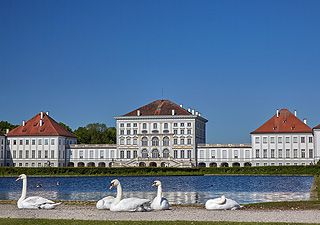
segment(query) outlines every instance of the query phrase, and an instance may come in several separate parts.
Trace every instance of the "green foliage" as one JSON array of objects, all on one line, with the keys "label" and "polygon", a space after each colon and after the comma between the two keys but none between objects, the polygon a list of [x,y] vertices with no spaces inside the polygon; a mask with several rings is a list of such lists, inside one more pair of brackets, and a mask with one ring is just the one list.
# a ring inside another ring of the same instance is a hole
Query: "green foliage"
[{"label": "green foliage", "polygon": [[14,125],[6,121],[0,121],[0,131],[3,131],[1,132],[6,133],[6,129],[9,129],[10,131],[14,129],[20,125]]},{"label": "green foliage", "polygon": [[78,138],[78,143],[85,144],[115,144],[116,142],[116,129],[113,127],[107,127],[106,124],[100,123],[93,123],[89,124],[85,127],[80,127],[74,131],[74,133]]},{"label": "green foliage", "polygon": [[320,175],[320,166],[314,165],[308,166],[283,166],[253,167],[241,167],[221,168],[223,167],[215,168],[186,168],[164,167],[102,167],[38,167],[0,167],[0,175],[4,176],[8,175],[17,176],[23,173],[30,175],[98,175],[121,176],[153,175],[202,175],[206,174],[225,175]]},{"label": "green foliage", "polygon": [[65,128],[67,130],[72,133],[73,133],[72,129],[68,126],[65,124],[61,122],[58,123]]}]

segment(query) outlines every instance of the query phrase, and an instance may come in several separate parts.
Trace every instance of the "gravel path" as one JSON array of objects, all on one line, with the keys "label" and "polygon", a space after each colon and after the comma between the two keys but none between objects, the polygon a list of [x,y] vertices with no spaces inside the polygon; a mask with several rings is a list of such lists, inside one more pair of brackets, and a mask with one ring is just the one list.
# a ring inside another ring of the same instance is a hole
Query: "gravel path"
[{"label": "gravel path", "polygon": [[185,207],[173,206],[170,210],[162,211],[140,212],[112,212],[108,210],[97,210],[94,205],[62,205],[53,210],[42,210],[18,209],[16,205],[8,204],[0,204],[0,218],[35,218],[58,219],[68,219],[91,220],[136,220],[159,221],[165,220],[168,221],[176,220],[197,221],[226,221],[249,222],[278,222],[311,223],[320,223],[320,210],[236,210],[232,211],[228,210],[218,211],[210,211],[197,207]]}]

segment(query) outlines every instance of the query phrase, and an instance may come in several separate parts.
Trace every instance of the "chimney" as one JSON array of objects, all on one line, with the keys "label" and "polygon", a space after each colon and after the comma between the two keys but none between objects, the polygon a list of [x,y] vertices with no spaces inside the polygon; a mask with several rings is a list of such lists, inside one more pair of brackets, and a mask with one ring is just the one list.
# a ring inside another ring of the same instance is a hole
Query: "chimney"
[{"label": "chimney", "polygon": [[189,106],[188,111],[189,112],[191,112],[191,108]]},{"label": "chimney", "polygon": [[180,104],[180,107],[183,108],[183,104]]},{"label": "chimney", "polygon": [[192,115],[194,115],[195,114],[195,110],[193,108],[192,110]]},{"label": "chimney", "polygon": [[25,126],[25,120],[23,120],[22,125]]},{"label": "chimney", "polygon": [[297,110],[296,111],[295,109],[294,114],[297,118]]},{"label": "chimney", "polygon": [[49,115],[49,111],[46,111],[46,115],[50,116]]},{"label": "chimney", "polygon": [[307,123],[307,119],[305,117],[303,120],[306,125]]},{"label": "chimney", "polygon": [[277,119],[279,116],[279,109],[277,109]]},{"label": "chimney", "polygon": [[42,119],[40,119],[40,127],[41,127],[43,123]]},{"label": "chimney", "polygon": [[43,118],[43,112],[41,110],[41,121]]},{"label": "chimney", "polygon": [[196,115],[198,115],[198,111],[196,111]]},{"label": "chimney", "polygon": [[10,130],[8,129],[6,129],[6,133],[8,134]]},{"label": "chimney", "polygon": [[172,111],[172,115],[175,115],[175,110],[173,109]]},{"label": "chimney", "polygon": [[199,115],[201,118],[201,113],[199,111]]},{"label": "chimney", "polygon": [[137,116],[140,116],[140,110],[137,110]]}]

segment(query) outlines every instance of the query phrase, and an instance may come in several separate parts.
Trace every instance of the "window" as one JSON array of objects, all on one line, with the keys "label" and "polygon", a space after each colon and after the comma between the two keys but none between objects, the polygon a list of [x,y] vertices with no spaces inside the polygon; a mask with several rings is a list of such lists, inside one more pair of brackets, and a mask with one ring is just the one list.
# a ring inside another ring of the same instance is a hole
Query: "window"
[{"label": "window", "polygon": [[223,153],[223,158],[227,158],[227,150],[223,150],[222,155]]},{"label": "window", "polygon": [[153,123],[153,129],[157,129],[157,123]]},{"label": "window", "polygon": [[297,137],[293,137],[293,143],[297,143]]},{"label": "window", "polygon": [[184,134],[184,130],[182,128],[181,133],[182,134]]},{"label": "window", "polygon": [[282,158],[282,149],[278,149],[278,158]]},{"label": "window", "polygon": [[26,153],[25,158],[29,158],[29,151],[27,149],[26,151],[25,155]]},{"label": "window", "polygon": [[38,141],[38,145],[42,145],[42,139],[39,139]]},{"label": "window", "polygon": [[258,144],[259,142],[259,137],[255,137],[255,143]]},{"label": "window", "polygon": [[133,152],[133,158],[136,158],[137,156],[137,151],[135,149]]},{"label": "window", "polygon": [[263,143],[267,143],[267,137],[263,137]]},{"label": "window", "polygon": [[100,150],[100,158],[104,158],[104,151],[102,150]]},{"label": "window", "polygon": [[167,149],[163,150],[163,158],[169,158],[169,151],[170,150]]},{"label": "window", "polygon": [[41,158],[41,151],[38,151],[38,158]]},{"label": "window", "polygon": [[13,145],[16,145],[16,140],[13,140]]},{"label": "window", "polygon": [[143,129],[147,129],[147,124],[145,123],[143,123]]},{"label": "window", "polygon": [[23,158],[22,155],[22,151],[20,149],[19,154],[19,158]]},{"label": "window", "polygon": [[15,157],[16,159],[16,152],[17,151],[13,150],[13,155],[12,153],[14,159]]},{"label": "window", "polygon": [[177,123],[174,123],[174,127],[177,127]]},{"label": "window", "polygon": [[120,130],[120,135],[124,135],[124,130]]},{"label": "window", "polygon": [[31,167],[35,167],[35,163],[30,164],[33,166]]},{"label": "window", "polygon": [[127,135],[130,135],[131,131],[130,133],[130,130],[127,130]]},{"label": "window", "polygon": [[127,127],[131,127],[131,123],[127,123]]},{"label": "window", "polygon": [[124,151],[120,151],[120,158],[123,159],[124,157]]},{"label": "window", "polygon": [[174,133],[175,134],[177,134],[177,130],[175,128]]},{"label": "window", "polygon": [[32,145],[35,145],[35,139],[32,139]]},{"label": "window", "polygon": [[48,158],[48,151],[46,149],[45,154],[45,158]]},{"label": "window", "polygon": [[278,143],[282,143],[282,137],[278,137]]},{"label": "window", "polygon": [[182,150],[180,152],[180,158],[185,158],[185,152],[186,151]]},{"label": "window", "polygon": [[137,135],[137,130],[133,130],[133,134],[136,135]]},{"label": "window", "polygon": [[59,139],[59,145],[61,145],[61,139]]},{"label": "window", "polygon": [[51,139],[51,145],[55,145],[55,139]]},{"label": "window", "polygon": [[142,152],[142,158],[148,158],[148,151],[145,149],[143,149]]},{"label": "window", "polygon": [[184,127],[184,123],[181,123],[180,126],[183,127]]},{"label": "window", "polygon": [[130,159],[131,157],[131,152],[129,151],[127,151],[127,158]]},{"label": "window", "polygon": [[263,149],[263,158],[267,158],[267,149]]},{"label": "window", "polygon": [[312,137],[309,137],[309,143],[312,143],[313,142]]},{"label": "window", "polygon": [[148,146],[148,141],[147,137],[143,137],[142,140],[142,146]]},{"label": "window", "polygon": [[270,137],[270,141],[271,143],[275,143],[275,138],[274,137]]},{"label": "window", "polygon": [[259,149],[256,149],[256,158],[260,158],[260,154]]},{"label": "window", "polygon": [[305,149],[301,149],[301,158],[306,158],[305,151]]},{"label": "window", "polygon": [[131,139],[128,138],[127,141],[127,145],[131,145]]},{"label": "window", "polygon": [[152,158],[158,158],[159,157],[159,153],[157,149],[153,149],[155,150],[152,150]]},{"label": "window", "polygon": [[264,166],[267,166],[267,163],[264,163]]},{"label": "window", "polygon": [[290,143],[290,137],[286,137],[286,143]]},{"label": "window", "polygon": [[38,163],[38,167],[41,167],[41,163]]},{"label": "window", "polygon": [[168,123],[164,123],[164,129],[168,129]]},{"label": "window", "polygon": [[294,149],[293,154],[294,152],[294,158],[298,158],[298,153],[297,149]]},{"label": "window", "polygon": [[190,127],[191,127],[191,123],[187,123],[187,126]]},{"label": "window", "polygon": [[183,145],[184,145],[184,140],[183,136],[180,140],[180,144]]},{"label": "window", "polygon": [[137,127],[137,123],[133,123],[133,127]]},{"label": "window", "polygon": [[191,139],[189,139],[191,138],[187,139],[187,144],[190,145],[191,145]]},{"label": "window", "polygon": [[187,153],[187,158],[191,159],[192,155],[191,157],[191,150],[188,150]]},{"label": "window", "polygon": [[19,144],[22,145],[23,145],[23,140],[20,140]]},{"label": "window", "polygon": [[168,137],[164,137],[163,140],[163,146],[169,146],[169,138]]},{"label": "window", "polygon": [[309,149],[309,158],[313,158],[313,149]]},{"label": "window", "polygon": [[174,158],[177,158],[178,152],[177,150],[174,150]]},{"label": "window", "polygon": [[110,155],[111,159],[115,158],[115,151],[113,150],[111,150]]},{"label": "window", "polygon": [[120,127],[124,127],[124,124],[122,123],[121,122]]},{"label": "window", "polygon": [[29,145],[29,140],[26,140],[26,145]]},{"label": "window", "polygon": [[81,151],[83,150],[79,151],[79,158],[83,158],[83,151]]},{"label": "window", "polygon": [[250,150],[245,150],[245,158],[250,158]]},{"label": "window", "polygon": [[152,146],[159,146],[159,139],[157,137],[153,137],[152,140]]},{"label": "window", "polygon": [[45,139],[45,145],[48,145],[48,139]]},{"label": "window", "polygon": [[124,145],[124,139],[120,139],[120,145]]},{"label": "window", "polygon": [[54,158],[54,150],[51,150],[51,158]]},{"label": "window", "polygon": [[133,139],[133,145],[137,145],[137,139],[135,139],[137,138]]},{"label": "window", "polygon": [[191,129],[188,129],[187,132],[187,134],[191,134]]},{"label": "window", "polygon": [[35,158],[35,150],[32,150],[32,158]]},{"label": "window", "polygon": [[271,149],[271,158],[275,158],[275,149]]},{"label": "window", "polygon": [[305,137],[301,137],[301,143],[305,143]]},{"label": "window", "polygon": [[174,145],[177,145],[177,139],[174,139]]},{"label": "window", "polygon": [[204,157],[204,150],[200,150],[200,158],[203,159]]},{"label": "window", "polygon": [[290,149],[286,149],[286,158],[290,158]]},{"label": "window", "polygon": [[238,150],[234,150],[234,158],[239,158],[239,154]]}]

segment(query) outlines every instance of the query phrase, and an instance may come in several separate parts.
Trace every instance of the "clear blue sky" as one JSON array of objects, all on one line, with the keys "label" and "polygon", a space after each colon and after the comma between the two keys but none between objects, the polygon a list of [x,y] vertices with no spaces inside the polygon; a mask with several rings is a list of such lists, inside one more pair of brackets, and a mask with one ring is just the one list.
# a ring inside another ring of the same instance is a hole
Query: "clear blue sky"
[{"label": "clear blue sky", "polygon": [[172,0],[150,1],[85,1],[75,0],[29,1],[0,0],[0,119],[15,124],[21,124],[23,120],[28,120],[40,111],[50,111],[50,115],[57,121],[65,123],[73,129],[95,122],[105,123],[109,126],[115,126],[114,116],[122,115],[155,100],[162,98],[162,86],[164,90],[164,98],[197,110],[209,121],[207,125],[207,143],[250,143],[250,133],[274,115],[277,108],[287,108],[292,112],[297,108],[299,119],[307,118],[310,128],[320,124],[319,86],[320,82],[320,0],[296,1],[292,0],[282,1],[241,1],[237,0],[183,1]]}]

